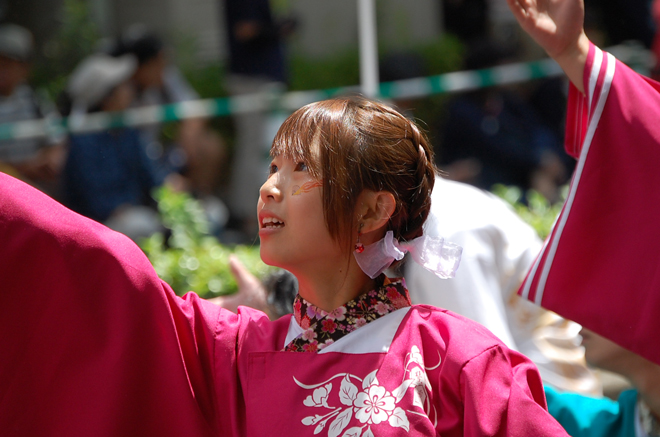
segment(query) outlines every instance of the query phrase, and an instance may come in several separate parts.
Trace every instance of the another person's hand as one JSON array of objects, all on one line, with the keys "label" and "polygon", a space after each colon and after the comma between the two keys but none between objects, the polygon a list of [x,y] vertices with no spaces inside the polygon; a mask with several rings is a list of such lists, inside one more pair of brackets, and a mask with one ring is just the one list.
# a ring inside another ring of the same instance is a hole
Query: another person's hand
[{"label": "another person's hand", "polygon": [[584,5],[583,0],[507,0],[508,5],[521,26],[562,68],[573,83],[580,91],[584,92],[582,78],[585,63],[589,48],[589,41],[583,29],[584,19]]},{"label": "another person's hand", "polygon": [[238,306],[248,306],[265,312],[271,319],[273,318],[268,303],[267,292],[260,280],[253,275],[236,257],[232,255],[229,260],[230,269],[238,284],[238,291],[235,295],[217,297],[209,300],[220,306],[233,312],[237,311]]}]

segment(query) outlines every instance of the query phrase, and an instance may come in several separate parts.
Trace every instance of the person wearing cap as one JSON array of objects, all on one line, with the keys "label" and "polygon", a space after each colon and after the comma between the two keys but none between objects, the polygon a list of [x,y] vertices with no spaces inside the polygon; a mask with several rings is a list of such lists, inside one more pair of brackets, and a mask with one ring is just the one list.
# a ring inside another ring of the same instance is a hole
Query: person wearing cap
[{"label": "person wearing cap", "polygon": [[[97,132],[70,135],[70,148],[64,171],[65,204],[78,213],[103,223],[109,227],[125,234],[135,240],[147,236],[160,229],[160,223],[156,212],[150,207],[153,202],[150,197],[150,191],[165,182],[166,178],[176,184],[176,179],[157,170],[147,155],[138,130],[134,128],[115,128]],[[134,97],[133,87],[130,80],[137,67],[137,60],[131,54],[117,58],[104,54],[97,54],[84,59],[76,68],[69,79],[67,91],[72,100],[70,123],[74,128],[88,113],[123,111],[129,107]]]},{"label": "person wearing cap", "polygon": [[[125,30],[106,50],[113,56],[133,55],[137,60],[137,67],[132,77],[136,92],[132,106],[148,106],[180,103],[199,99],[199,95],[185,79],[178,68],[169,61],[166,48],[161,38],[141,24],[136,24]],[[208,127],[206,118],[186,118],[179,123],[177,136],[173,144],[163,146],[160,141],[161,124],[155,124],[141,129],[150,156],[158,158],[171,170],[178,171],[189,179],[193,192],[203,198],[213,195],[216,189],[224,157],[224,143],[218,134]]]},{"label": "person wearing cap", "polygon": [[[36,97],[34,92],[27,82],[30,72],[30,63],[33,52],[33,35],[26,29],[18,25],[6,23],[0,25],[0,124],[11,123],[40,119],[47,115],[56,115],[45,109]],[[57,195],[57,182],[65,157],[65,149],[62,138],[56,137],[42,138],[10,139],[0,140],[0,171],[10,174],[34,185],[52,195]]]}]

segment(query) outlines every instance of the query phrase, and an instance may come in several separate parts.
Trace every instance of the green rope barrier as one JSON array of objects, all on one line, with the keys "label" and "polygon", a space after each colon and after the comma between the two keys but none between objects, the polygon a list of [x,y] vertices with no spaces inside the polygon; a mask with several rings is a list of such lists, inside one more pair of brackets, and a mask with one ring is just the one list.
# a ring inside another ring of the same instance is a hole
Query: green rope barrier
[{"label": "green rope barrier", "polygon": [[[152,106],[130,109],[120,113],[95,113],[82,116],[74,116],[66,118],[33,120],[13,123],[0,124],[0,140],[34,138],[71,133],[83,133],[122,127],[135,127],[199,117],[218,117],[247,112],[274,110],[293,111],[307,104],[339,95],[359,92],[359,86],[352,86],[320,90],[256,94],[226,98],[206,99],[159,106]],[[563,74],[558,65],[550,59],[525,63],[515,63],[488,69],[454,72],[435,76],[380,83],[380,98],[385,99],[418,98],[432,95],[461,92],[501,85],[524,82],[542,78],[555,77]]]}]

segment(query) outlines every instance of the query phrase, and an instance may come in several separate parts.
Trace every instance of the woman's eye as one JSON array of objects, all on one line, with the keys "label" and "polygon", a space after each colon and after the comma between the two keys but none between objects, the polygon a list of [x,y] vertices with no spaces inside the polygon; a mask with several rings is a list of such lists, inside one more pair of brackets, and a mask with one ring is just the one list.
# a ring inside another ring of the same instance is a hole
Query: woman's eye
[{"label": "woman's eye", "polygon": [[298,171],[307,171],[308,169],[308,165],[303,162],[299,162],[296,166],[295,170]]},{"label": "woman's eye", "polygon": [[269,175],[271,175],[277,172],[278,171],[278,167],[276,165],[272,164],[271,164],[269,168]]}]

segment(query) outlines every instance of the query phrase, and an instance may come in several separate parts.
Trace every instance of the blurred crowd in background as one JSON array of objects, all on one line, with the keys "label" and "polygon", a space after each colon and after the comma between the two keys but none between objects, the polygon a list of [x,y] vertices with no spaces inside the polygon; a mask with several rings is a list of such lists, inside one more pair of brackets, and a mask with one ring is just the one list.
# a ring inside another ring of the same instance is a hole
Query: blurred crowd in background
[{"label": "blurred crowd in background", "polygon": [[[161,228],[150,191],[161,184],[189,192],[203,203],[217,235],[229,243],[255,241],[257,228],[254,210],[259,186],[264,179],[268,148],[279,118],[269,112],[253,111],[233,116],[229,122],[202,118],[189,118],[176,123],[163,123],[33,139],[3,140],[0,144],[1,170],[29,181],[80,213],[138,239]],[[568,182],[573,164],[562,150],[564,108],[567,83],[562,79],[545,79],[513,86],[490,87],[454,95],[392,102],[425,125],[436,148],[438,164],[449,178],[488,190],[496,183],[537,190],[552,202],[560,201],[560,187]],[[142,24],[133,24],[115,35],[99,36],[92,49],[78,60],[59,87],[50,85],[50,94],[31,85],[31,70],[49,60],[38,52],[31,30],[9,21],[0,26],[0,124],[33,119],[67,117],[69,126],[74,126],[89,113],[122,111],[130,108],[185,102],[201,98],[177,64],[172,46],[163,36]],[[224,0],[218,24],[225,31],[226,56],[217,79],[226,95],[233,96],[289,89],[295,81],[288,67],[287,42],[304,24],[280,6],[276,15],[267,0],[253,1]],[[494,0],[447,0],[442,3],[442,38],[453,39],[459,59],[447,69],[482,69],[535,57],[502,3]],[[634,42],[650,55],[655,47],[654,5],[647,1],[610,1],[587,1],[587,26],[593,40],[604,46]],[[421,53],[399,49],[381,54],[380,80],[391,81],[437,74]],[[13,17],[5,1],[5,21]]]}]

